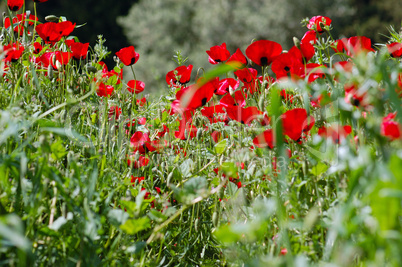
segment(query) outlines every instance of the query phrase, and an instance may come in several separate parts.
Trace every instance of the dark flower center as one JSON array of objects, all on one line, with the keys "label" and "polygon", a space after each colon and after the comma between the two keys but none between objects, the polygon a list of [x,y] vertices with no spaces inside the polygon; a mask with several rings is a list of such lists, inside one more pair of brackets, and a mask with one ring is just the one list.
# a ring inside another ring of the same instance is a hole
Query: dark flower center
[{"label": "dark flower center", "polygon": [[360,104],[360,100],[356,98],[353,98],[352,101],[352,105],[357,106],[361,105]]},{"label": "dark flower center", "polygon": [[133,65],[135,62],[135,58],[134,56],[131,60],[130,65]]},{"label": "dark flower center", "polygon": [[268,58],[266,57],[261,57],[260,61],[262,66],[264,66],[268,65]]},{"label": "dark flower center", "polygon": [[287,66],[286,65],[284,69],[286,72],[290,71],[290,68]]},{"label": "dark flower center", "polygon": [[204,106],[206,104],[208,99],[205,97],[201,100],[202,106]]}]

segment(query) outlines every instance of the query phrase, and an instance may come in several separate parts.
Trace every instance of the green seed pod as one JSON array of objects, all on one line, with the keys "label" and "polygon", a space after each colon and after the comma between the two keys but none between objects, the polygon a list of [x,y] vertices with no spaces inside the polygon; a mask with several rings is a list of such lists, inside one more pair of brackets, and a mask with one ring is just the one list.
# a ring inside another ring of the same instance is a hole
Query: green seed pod
[{"label": "green seed pod", "polygon": [[293,37],[293,42],[295,46],[299,49],[300,49],[300,41],[297,37]]},{"label": "green seed pod", "polygon": [[173,171],[169,173],[167,179],[167,183],[166,181],[168,187],[170,185],[173,174]]},{"label": "green seed pod", "polygon": [[212,219],[213,225],[216,227],[218,227],[219,220],[219,216],[218,212],[215,211],[213,214]]},{"label": "green seed pod", "polygon": [[47,73],[48,71],[48,78],[51,79],[53,78],[53,68],[51,64],[49,64],[48,69]]},{"label": "green seed pod", "polygon": [[96,73],[97,71],[97,69],[93,66],[89,64],[86,65],[86,70],[90,73]]},{"label": "green seed pod", "polygon": [[51,22],[58,22],[59,20],[59,18],[57,16],[53,15],[49,15],[45,17],[45,20]]},{"label": "green seed pod", "polygon": [[195,221],[194,228],[197,233],[199,229],[199,225],[200,223],[198,217]]},{"label": "green seed pod", "polygon": [[262,94],[261,95],[258,102],[258,106],[260,110],[264,110],[264,105],[265,95],[264,93]]},{"label": "green seed pod", "polygon": [[200,127],[197,131],[196,137],[198,138],[196,139],[200,139],[202,137],[202,133],[203,129],[201,128]]}]

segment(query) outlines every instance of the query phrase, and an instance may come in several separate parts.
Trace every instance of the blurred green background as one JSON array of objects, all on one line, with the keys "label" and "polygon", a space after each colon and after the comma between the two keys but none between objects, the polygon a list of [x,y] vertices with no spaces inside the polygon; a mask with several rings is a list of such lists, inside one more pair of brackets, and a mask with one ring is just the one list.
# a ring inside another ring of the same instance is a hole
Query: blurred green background
[{"label": "blurred green background", "polygon": [[[140,59],[135,66],[137,78],[145,82],[147,92],[158,92],[165,90],[164,81],[165,74],[176,66],[172,59],[178,49],[190,60],[185,64],[193,64],[196,71],[199,67],[210,68],[206,51],[212,46],[226,42],[231,54],[239,47],[243,51],[253,39],[268,39],[281,43],[284,49],[292,47],[292,36],[301,38],[306,30],[300,23],[303,18],[321,15],[330,17],[332,21],[334,38],[364,35],[372,39],[373,43],[387,41],[388,29],[391,24],[397,31],[401,28],[402,14],[402,0],[304,0],[300,1],[286,0],[281,1],[271,0],[140,0],[133,1],[86,0],[50,1],[37,4],[38,16],[42,22],[46,15],[66,16],[69,21],[87,25],[72,32],[83,42],[89,42],[93,47],[97,39],[97,35],[102,34],[107,40],[105,44],[112,53],[107,60],[109,68],[114,66],[113,54],[121,48],[132,44],[140,55]],[[33,1],[27,0],[27,9],[33,10]],[[125,80],[131,79],[127,70]],[[6,5],[2,2],[2,9]]]}]

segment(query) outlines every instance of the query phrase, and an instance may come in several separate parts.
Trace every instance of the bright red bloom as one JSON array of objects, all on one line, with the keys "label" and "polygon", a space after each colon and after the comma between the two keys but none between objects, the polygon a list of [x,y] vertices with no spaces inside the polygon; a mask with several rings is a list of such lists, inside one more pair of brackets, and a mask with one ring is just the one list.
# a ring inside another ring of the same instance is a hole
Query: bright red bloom
[{"label": "bright red bloom", "polygon": [[282,119],[283,133],[291,139],[295,141],[300,141],[303,132],[308,132],[313,127],[315,122],[314,117],[308,116],[306,110],[302,108],[294,108],[296,109],[289,110],[281,115]]},{"label": "bright red bloom", "polygon": [[315,44],[317,41],[317,36],[315,31],[311,30],[309,31],[307,31],[304,35],[301,40],[301,43],[306,43]]},{"label": "bright red bloom", "polygon": [[43,48],[41,44],[38,42],[34,42],[33,47],[34,45],[34,49],[33,53],[36,54],[37,54],[41,52]]},{"label": "bright red bloom", "polygon": [[226,63],[234,62],[238,62],[240,63],[242,67],[238,67],[241,68],[246,66],[248,62],[247,59],[239,48],[238,48],[235,53],[233,53],[227,61]]},{"label": "bright red bloom", "polygon": [[100,64],[102,67],[103,65],[102,72],[102,78],[108,79],[114,76],[118,77],[117,78],[116,85],[120,84],[123,77],[123,69],[120,69],[120,73],[116,72],[113,68],[110,72],[108,69],[107,65],[103,62],[102,61],[97,64]]},{"label": "bright red bloom", "polygon": [[253,140],[254,145],[255,145],[258,147],[262,148],[267,146],[272,149],[273,148],[275,144],[274,140],[274,136],[272,130],[270,129],[268,129],[256,136]]},{"label": "bright red bloom", "polygon": [[17,11],[23,6],[24,2],[24,0],[7,0],[7,4],[8,8],[12,11]]},{"label": "bright red bloom", "polygon": [[250,83],[255,79],[256,79],[258,73],[256,69],[250,68],[243,68],[245,69],[238,70],[233,73],[244,83]]},{"label": "bright red bloom", "polygon": [[145,97],[144,97],[140,99],[137,99],[136,101],[137,105],[142,107],[143,106],[145,105],[147,101]]},{"label": "bright red bloom", "polygon": [[145,83],[141,81],[137,80],[130,80],[127,84],[127,90],[131,93],[139,94],[140,93],[144,91],[145,87]]},{"label": "bright red bloom", "polygon": [[133,167],[133,168],[137,169],[141,167],[144,167],[148,165],[150,160],[147,158],[143,156],[139,156],[138,160],[135,160],[135,154],[130,156],[129,155],[127,162],[128,165]]},{"label": "bright red bloom", "polygon": [[[55,59],[50,61],[51,64],[54,69],[58,69],[58,65],[60,64],[60,66],[67,65],[71,59],[72,57],[72,53],[68,52],[63,52],[57,51],[53,53],[53,57],[55,57]],[[55,63],[52,62],[54,61]]]},{"label": "bright red bloom", "polygon": [[187,68],[187,66],[180,66],[171,71],[169,71],[166,75],[166,81],[168,85],[174,85],[178,82],[183,85],[189,82],[191,78],[191,74],[193,67],[194,66],[190,64]]},{"label": "bright red bloom", "polygon": [[258,108],[253,106],[251,107],[243,108],[238,106],[234,106],[232,107],[228,107],[227,109],[227,113],[230,119],[235,120],[242,123],[242,124],[246,124],[249,125],[253,121],[256,119],[261,119],[263,112],[259,110],[258,109]]},{"label": "bright red bloom", "polygon": [[76,24],[69,21],[58,22],[60,23],[51,22],[47,22],[36,26],[36,30],[39,36],[47,43],[54,43],[59,41],[63,37],[70,35],[74,29]]},{"label": "bright red bloom", "polygon": [[198,130],[195,126],[190,123],[186,123],[186,120],[182,119],[180,122],[179,131],[175,131],[175,137],[178,139],[185,140],[188,138],[195,138]]},{"label": "bright red bloom", "polygon": [[348,38],[343,38],[339,40],[336,41],[333,48],[336,52],[342,52],[345,50],[348,56],[353,56],[361,52],[374,52],[374,50],[371,46],[371,39],[368,38],[364,36],[356,36]]},{"label": "bright red bloom", "polygon": [[315,54],[314,46],[312,44],[308,43],[300,43],[300,49],[295,46],[294,46],[290,49],[288,53],[295,55],[296,57],[300,58],[301,62],[304,59],[305,62],[308,62]]},{"label": "bright red bloom", "polygon": [[148,152],[152,152],[157,150],[158,145],[158,141],[151,141],[149,137],[148,133],[144,133],[140,131],[136,131],[131,137],[130,140],[130,144],[134,151],[134,152],[138,151],[140,154],[144,154]]},{"label": "bright red bloom", "polygon": [[330,18],[323,16],[315,16],[311,18],[307,26],[308,29],[311,30],[318,31],[316,32],[320,33],[324,32],[323,26],[328,26],[330,25],[332,21]]},{"label": "bright red bloom", "polygon": [[332,139],[334,143],[339,144],[346,136],[350,134],[352,130],[351,126],[347,125],[345,126],[333,125],[329,127],[323,127],[325,126],[320,127],[317,134],[323,137],[330,138]]},{"label": "bright red bloom", "polygon": [[273,41],[267,40],[260,40],[254,42],[247,47],[246,52],[247,57],[256,64],[260,66],[267,66],[271,64],[275,57],[281,54],[282,53],[282,49],[281,45]]},{"label": "bright red bloom", "polygon": [[13,44],[6,45],[3,47],[4,53],[5,51],[5,56],[3,60],[5,62],[15,62],[21,57],[25,47],[20,44],[13,43]]},{"label": "bright red bloom", "polygon": [[122,112],[122,109],[117,106],[111,106],[109,109],[108,116],[110,121],[111,120],[114,118],[114,120],[118,120]]},{"label": "bright red bloom", "polygon": [[223,106],[228,107],[236,106],[243,107],[246,105],[245,100],[247,98],[247,94],[242,90],[235,91],[233,96],[230,94],[229,93],[223,96],[219,103]]},{"label": "bright red bloom", "polygon": [[314,81],[319,78],[324,78],[325,76],[325,72],[324,74],[323,68],[327,68],[326,67],[325,65],[321,65],[317,63],[308,63],[305,68],[306,74],[307,76],[308,74],[308,82],[310,83]]},{"label": "bright red bloom", "polygon": [[298,57],[293,53],[284,53],[276,57],[272,64],[272,70],[275,74],[277,79],[290,76],[296,76],[303,77],[304,75],[304,66],[299,57]]},{"label": "bright red bloom", "polygon": [[212,64],[217,64],[221,62],[225,61],[230,57],[230,53],[227,49],[226,47],[226,43],[222,43],[222,45],[219,45],[211,47],[210,50],[206,51],[206,52],[209,56],[209,62]]},{"label": "bright red bloom", "polygon": [[205,105],[211,99],[214,94],[215,88],[213,82],[210,81],[201,86],[201,87],[197,84],[192,85],[182,89],[176,93],[176,99],[180,100],[180,104],[181,108],[184,108],[192,110]]},{"label": "bright red bloom", "polygon": [[135,52],[134,46],[131,46],[120,49],[118,52],[115,53],[124,65],[129,66],[130,66],[136,63],[138,60],[140,56],[139,54]]},{"label": "bright red bloom", "polygon": [[401,43],[393,42],[395,43],[387,44],[387,46],[388,50],[392,57],[397,58],[401,57],[402,55],[402,43]]},{"label": "bright red bloom", "polygon": [[73,58],[78,60],[81,59],[85,59],[87,55],[89,44],[90,43],[83,43],[77,42],[73,39],[69,40],[66,40],[65,42],[66,44],[70,49],[72,53]]},{"label": "bright red bloom", "polygon": [[402,138],[401,137],[401,125],[397,122],[393,120],[395,118],[396,114],[397,113],[390,113],[384,118],[383,119],[381,126],[381,135],[382,135],[389,138],[390,140],[394,140]]},{"label": "bright red bloom", "polygon": [[131,182],[134,187],[135,183],[141,184],[140,183],[145,180],[145,177],[144,176],[140,177],[134,177],[132,174],[131,178]]},{"label": "bright red bloom", "polygon": [[105,84],[101,82],[98,87],[97,90],[97,95],[100,97],[106,97],[110,96],[113,92],[114,89],[113,86],[109,85],[105,85]]},{"label": "bright red bloom", "polygon": [[236,90],[238,88],[239,84],[239,80],[237,80],[233,78],[226,78],[221,80],[220,80],[218,84],[218,88],[215,92],[216,95],[223,95],[227,93],[229,93],[229,87],[233,88],[232,89],[232,90]]}]

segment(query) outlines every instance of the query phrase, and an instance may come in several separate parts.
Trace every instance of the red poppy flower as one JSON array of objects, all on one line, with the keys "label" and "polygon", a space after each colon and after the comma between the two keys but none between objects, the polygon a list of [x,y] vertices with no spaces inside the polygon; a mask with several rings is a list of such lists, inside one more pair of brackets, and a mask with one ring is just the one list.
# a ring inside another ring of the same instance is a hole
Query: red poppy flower
[{"label": "red poppy flower", "polygon": [[245,100],[247,98],[247,94],[243,91],[241,90],[235,91],[233,96],[230,94],[229,93],[223,96],[219,103],[223,106],[227,107],[236,106],[243,107],[246,105]]},{"label": "red poppy flower", "polygon": [[147,158],[143,156],[139,156],[138,160],[135,160],[135,154],[130,156],[129,155],[127,162],[128,165],[133,167],[133,168],[137,169],[141,167],[144,167],[148,165],[150,160]]},{"label": "red poppy flower", "polygon": [[274,141],[274,137],[273,133],[271,129],[268,129],[263,132],[255,137],[253,140],[253,144],[261,148],[268,147],[272,149],[273,148],[275,143]]},{"label": "red poppy flower", "polygon": [[33,47],[34,45],[34,49],[33,53],[35,54],[39,54],[42,50],[43,49],[42,45],[38,42],[34,42]]},{"label": "red poppy flower", "polygon": [[334,143],[339,144],[346,136],[350,134],[352,130],[351,126],[348,125],[344,126],[340,126],[335,124],[329,127],[325,127],[325,126],[320,127],[317,134],[323,137],[330,138],[332,139]]},{"label": "red poppy flower", "polygon": [[69,21],[58,22],[60,23],[51,22],[47,22],[36,26],[36,30],[39,36],[47,43],[54,43],[59,41],[63,37],[70,35],[74,29],[76,24]]},{"label": "red poppy flower", "polygon": [[227,49],[226,47],[226,43],[222,43],[222,45],[219,45],[211,47],[210,50],[206,51],[206,52],[209,56],[209,62],[212,64],[217,64],[221,62],[225,61],[230,57],[230,53]]},{"label": "red poppy flower", "polygon": [[140,93],[144,91],[145,87],[145,83],[141,81],[137,80],[130,80],[127,84],[127,90],[131,93],[139,94]]},{"label": "red poppy flower", "polygon": [[21,57],[25,47],[20,44],[12,43],[14,44],[5,45],[3,48],[4,53],[5,51],[5,56],[3,59],[4,62],[15,62]]},{"label": "red poppy flower", "polygon": [[130,66],[136,63],[138,60],[140,56],[139,54],[135,52],[134,46],[131,46],[120,49],[118,52],[115,53],[124,65],[129,66]]},{"label": "red poppy flower", "polygon": [[336,52],[342,52],[345,50],[348,56],[353,56],[361,52],[374,52],[374,50],[371,46],[371,39],[368,38],[364,36],[356,36],[348,38],[343,38],[339,40],[336,41],[333,48]]},{"label": "red poppy flower", "polygon": [[8,8],[12,11],[17,11],[23,6],[24,2],[24,0],[7,0],[7,4]]},{"label": "red poppy flower", "polygon": [[319,33],[325,32],[324,31],[323,26],[328,26],[330,25],[332,21],[330,18],[323,16],[315,16],[311,18],[307,26],[308,29],[316,31]]},{"label": "red poppy flower", "polygon": [[345,102],[357,107],[365,107],[369,105],[369,104],[366,98],[367,92],[368,91],[363,91],[359,89],[359,85],[354,83],[350,83],[352,84],[346,84],[344,85],[345,93]]},{"label": "red poppy flower", "polygon": [[114,89],[113,86],[109,85],[105,85],[105,84],[101,82],[98,87],[97,90],[97,95],[100,97],[106,97],[110,96],[113,92]]},{"label": "red poppy flower", "polygon": [[151,141],[148,134],[140,131],[136,131],[131,137],[130,140],[130,144],[134,151],[135,152],[139,152],[140,154],[144,154],[148,152],[152,152],[157,150],[158,145],[158,141]]},{"label": "red poppy flower", "polygon": [[[60,66],[64,66],[68,64],[72,57],[72,53],[68,52],[63,52],[57,51],[53,53],[54,60],[52,57],[52,60],[50,62],[53,68],[55,69],[59,69]],[[53,63],[54,62],[56,63]]]},{"label": "red poppy flower", "polygon": [[227,109],[227,113],[230,119],[235,120],[242,123],[243,124],[247,124],[247,125],[251,124],[251,122],[257,119],[261,119],[263,112],[259,110],[258,109],[258,108],[253,106],[251,107],[243,108],[238,106],[234,106],[232,107],[228,107]]},{"label": "red poppy flower", "polygon": [[304,66],[300,60],[300,58],[294,55],[296,54],[292,53],[283,53],[275,58],[274,62],[272,64],[272,70],[275,74],[277,79],[290,76],[294,77],[298,76],[300,77],[304,77]]},{"label": "red poppy flower", "polygon": [[390,140],[394,140],[402,138],[401,137],[401,125],[397,122],[393,120],[395,118],[396,114],[397,113],[390,113],[384,118],[383,119],[381,126],[381,135],[382,135],[389,138]]},{"label": "red poppy flower", "polygon": [[215,88],[213,82],[208,82],[200,87],[197,83],[182,89],[176,93],[176,97],[180,102],[180,107],[186,109],[193,110],[197,108],[205,105],[211,99],[214,94]]},{"label": "red poppy flower", "polygon": [[281,116],[282,120],[283,132],[286,135],[291,139],[295,141],[300,141],[303,132],[307,132],[313,127],[315,122],[314,117],[310,116],[307,116],[307,111],[302,108],[296,108],[286,112]]},{"label": "red poppy flower", "polygon": [[120,84],[123,77],[123,68],[122,70],[121,68],[119,73],[114,70],[109,71],[107,65],[103,62],[102,61],[97,64],[100,64],[102,67],[103,65],[102,72],[102,78],[108,79],[114,76],[118,77],[117,78],[116,85]]},{"label": "red poppy flower", "polygon": [[143,106],[145,105],[147,101],[145,97],[144,97],[140,99],[137,99],[136,101],[137,105],[142,107]]},{"label": "red poppy flower", "polygon": [[396,42],[388,44],[387,45],[388,50],[392,57],[397,58],[401,57],[402,55],[402,43],[399,43]]},{"label": "red poppy flower", "polygon": [[137,183],[139,184],[146,179],[145,178],[144,176],[140,177],[134,177],[132,174],[131,178],[131,182],[133,186]]},{"label": "red poppy flower", "polygon": [[171,71],[169,71],[166,75],[166,81],[169,86],[174,85],[178,82],[183,85],[189,82],[191,78],[191,74],[193,67],[194,66],[190,64],[187,68],[187,66],[180,66]]},{"label": "red poppy flower", "polygon": [[312,44],[308,43],[300,43],[300,49],[295,46],[292,47],[288,52],[289,54],[293,54],[296,57],[300,59],[301,62],[304,59],[305,62],[308,62],[315,54],[314,46]]},{"label": "red poppy flower", "polygon": [[85,59],[87,55],[89,44],[90,43],[83,43],[77,42],[73,39],[69,40],[66,40],[65,42],[66,44],[70,49],[72,53],[74,59],[80,60],[81,59]]},{"label": "red poppy flower", "polygon": [[181,121],[180,119],[179,131],[175,131],[175,137],[178,139],[185,140],[188,138],[195,138],[198,130],[195,126],[190,123],[186,122],[185,118],[184,120],[183,118]]},{"label": "red poppy flower", "polygon": [[239,85],[239,80],[237,80],[233,78],[226,78],[221,80],[220,80],[218,84],[218,88],[215,92],[216,95],[223,95],[227,93],[229,93],[229,87],[231,87],[233,91],[237,89]]},{"label": "red poppy flower", "polygon": [[110,121],[111,120],[114,118],[114,120],[118,120],[122,112],[122,109],[117,106],[111,106],[109,109],[108,116]]},{"label": "red poppy flower", "polygon": [[239,62],[240,64],[239,70],[240,69],[246,66],[248,62],[247,63],[247,59],[239,48],[238,48],[235,53],[233,53],[227,61],[226,64],[233,62]]},{"label": "red poppy flower", "polygon": [[311,30],[309,31],[307,31],[304,35],[301,40],[301,43],[306,43],[315,44],[317,41],[317,36],[315,31]]},{"label": "red poppy flower", "polygon": [[243,68],[245,69],[238,70],[233,73],[244,83],[250,83],[255,79],[256,79],[258,73],[256,69],[250,68]]},{"label": "red poppy flower", "polygon": [[319,78],[324,78],[325,76],[323,69],[327,67],[325,65],[321,65],[317,63],[308,63],[305,68],[306,74],[307,76],[308,74],[308,82],[310,83],[314,81]]},{"label": "red poppy flower", "polygon": [[281,54],[282,53],[282,49],[281,45],[273,41],[267,40],[260,40],[254,42],[247,47],[246,52],[247,57],[256,64],[260,66],[267,66],[271,64],[275,57]]}]

